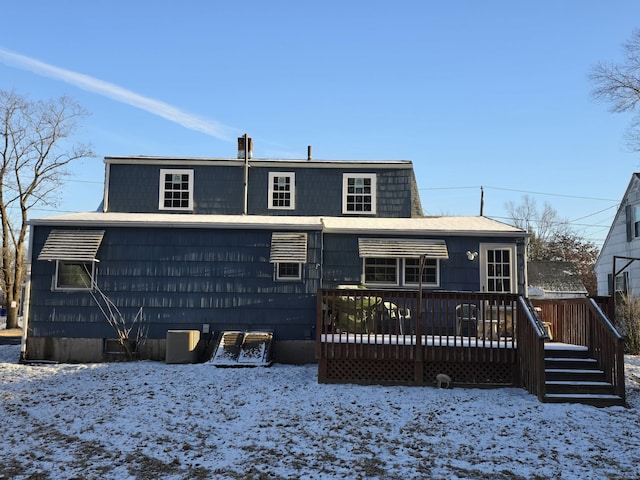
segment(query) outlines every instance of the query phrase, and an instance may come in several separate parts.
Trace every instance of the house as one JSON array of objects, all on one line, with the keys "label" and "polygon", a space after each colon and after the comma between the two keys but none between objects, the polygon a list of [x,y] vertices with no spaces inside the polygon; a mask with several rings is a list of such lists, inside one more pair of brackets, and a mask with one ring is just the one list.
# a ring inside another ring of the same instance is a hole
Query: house
[{"label": "house", "polygon": [[633,173],[601,250],[594,269],[597,279],[598,296],[611,296],[614,291],[620,293],[629,293],[634,296],[640,296],[640,173]]},{"label": "house", "polygon": [[573,263],[564,261],[528,261],[527,265],[528,271],[528,296],[533,299],[554,299],[586,297],[588,293]]},{"label": "house", "polygon": [[272,332],[277,362],[314,362],[319,289],[346,286],[414,291],[470,291],[526,294],[526,231],[485,217],[424,217],[411,161],[323,161],[310,158],[299,160],[253,159],[251,138],[239,138],[237,158],[106,157],[103,211],[62,215],[30,220],[30,269],[25,298],[25,314],[28,320],[23,355],[25,359],[68,361],[101,361],[112,357],[115,333],[97,306],[92,293],[97,287],[130,319],[141,309],[148,328],[144,357],[164,359],[168,332],[179,330],[197,331],[204,341],[228,330]]}]

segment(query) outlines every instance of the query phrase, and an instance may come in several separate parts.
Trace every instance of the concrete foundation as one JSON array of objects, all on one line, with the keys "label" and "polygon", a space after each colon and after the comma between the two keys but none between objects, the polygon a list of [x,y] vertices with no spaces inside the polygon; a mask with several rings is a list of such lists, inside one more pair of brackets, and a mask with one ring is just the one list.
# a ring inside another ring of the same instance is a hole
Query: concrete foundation
[{"label": "concrete foundation", "polygon": [[[51,361],[63,363],[94,363],[120,361],[125,360],[124,353],[116,351],[112,348],[105,352],[105,339],[79,338],[35,337],[28,337],[27,342],[26,361]],[[178,334],[170,336],[166,339],[146,339],[143,344],[138,347],[138,359],[165,361],[169,363],[195,363],[199,361],[207,361],[211,358],[206,358],[202,336],[197,339],[197,346],[193,346],[193,334],[182,335]],[[291,341],[275,341],[273,347],[273,354],[275,363],[299,365],[317,363],[315,352],[315,340],[293,340]],[[167,339],[177,345],[177,349],[170,347],[169,358],[167,358]],[[184,346],[180,342],[187,342]],[[113,340],[110,345],[114,345]]]}]

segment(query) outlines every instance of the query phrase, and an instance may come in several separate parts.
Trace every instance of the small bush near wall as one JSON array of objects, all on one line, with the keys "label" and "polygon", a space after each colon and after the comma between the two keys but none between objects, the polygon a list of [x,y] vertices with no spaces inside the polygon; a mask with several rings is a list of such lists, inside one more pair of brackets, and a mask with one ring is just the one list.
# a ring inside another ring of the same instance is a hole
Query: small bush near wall
[{"label": "small bush near wall", "polygon": [[625,338],[625,353],[636,355],[640,354],[640,298],[632,296],[629,292],[618,296],[616,299],[616,318],[615,320],[616,326]]}]

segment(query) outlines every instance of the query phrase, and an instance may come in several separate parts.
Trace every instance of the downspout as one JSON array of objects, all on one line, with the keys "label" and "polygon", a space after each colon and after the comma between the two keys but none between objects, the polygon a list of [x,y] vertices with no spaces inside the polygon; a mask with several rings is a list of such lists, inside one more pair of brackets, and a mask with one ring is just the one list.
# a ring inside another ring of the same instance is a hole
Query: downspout
[{"label": "downspout", "polygon": [[109,194],[108,196],[110,177],[110,164],[105,162],[105,179],[103,197],[103,207],[102,209],[104,213],[109,211],[108,205],[109,201]]},{"label": "downspout", "polygon": [[524,237],[524,250],[523,254],[524,266],[523,270],[524,276],[524,297],[528,299],[528,259],[529,245],[530,241],[529,237]]},{"label": "downspout", "polygon": [[26,272],[24,284],[24,298],[22,299],[23,305],[22,313],[23,319],[21,345],[20,362],[26,361],[27,347],[27,334],[29,326],[30,289],[31,285],[31,271],[33,248],[33,225],[29,225],[29,229],[28,260],[26,267]]},{"label": "downspout", "polygon": [[246,133],[243,135],[244,143],[244,202],[243,215],[247,215],[248,211],[248,171],[249,167],[248,160],[249,156],[248,147],[248,136]]}]

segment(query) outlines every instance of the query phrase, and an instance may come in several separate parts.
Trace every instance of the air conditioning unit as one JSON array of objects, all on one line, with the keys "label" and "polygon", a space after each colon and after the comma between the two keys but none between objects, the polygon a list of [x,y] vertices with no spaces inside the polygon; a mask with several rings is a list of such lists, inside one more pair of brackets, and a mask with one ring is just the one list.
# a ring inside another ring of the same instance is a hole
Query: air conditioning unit
[{"label": "air conditioning unit", "polygon": [[167,330],[166,340],[165,363],[177,364],[196,363],[198,359],[198,346],[200,339],[200,330]]}]

